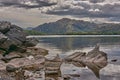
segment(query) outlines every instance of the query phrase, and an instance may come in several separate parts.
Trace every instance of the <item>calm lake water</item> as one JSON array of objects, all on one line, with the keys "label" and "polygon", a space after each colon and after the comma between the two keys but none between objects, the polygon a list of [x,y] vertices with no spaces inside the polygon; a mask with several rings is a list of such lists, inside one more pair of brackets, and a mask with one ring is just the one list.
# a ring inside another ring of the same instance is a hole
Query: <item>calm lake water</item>
[{"label": "calm lake water", "polygon": [[[100,50],[106,52],[108,56],[108,64],[102,68],[101,69],[94,71],[89,68],[89,66],[85,67],[79,67],[72,64],[64,63],[61,66],[61,74],[62,76],[66,74],[66,75],[69,74],[75,75],[73,74],[79,74],[80,76],[81,77],[76,76],[70,78],[70,80],[116,80],[120,80],[120,37],[119,35],[115,36],[108,36],[100,35],[102,36],[93,35],[89,35],[83,36],[85,35],[79,36],[80,35],[74,36],[75,35],[70,36],[64,35],[66,36],[61,35],[61,36],[56,35],[52,36],[53,35],[49,36],[30,36],[32,37],[36,37],[40,41],[38,45],[36,45],[42,48],[46,48],[45,49],[49,50],[49,54],[45,57],[50,58],[54,58],[58,53],[61,58],[64,58],[69,55],[75,52],[79,52],[80,51],[84,52],[88,52],[93,49],[96,44],[100,44]],[[118,61],[114,62],[111,62],[112,59],[116,59]],[[100,79],[97,76],[99,72]],[[97,72],[98,70],[98,73]]]}]

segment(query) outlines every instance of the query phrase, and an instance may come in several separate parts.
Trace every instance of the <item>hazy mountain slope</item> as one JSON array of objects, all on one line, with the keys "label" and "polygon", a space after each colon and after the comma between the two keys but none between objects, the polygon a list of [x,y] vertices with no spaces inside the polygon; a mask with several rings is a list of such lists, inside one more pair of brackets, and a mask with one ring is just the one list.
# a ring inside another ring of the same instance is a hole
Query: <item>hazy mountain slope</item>
[{"label": "hazy mountain slope", "polygon": [[52,34],[62,34],[73,33],[88,32],[90,33],[91,32],[103,33],[118,32],[116,33],[120,32],[120,24],[118,24],[108,23],[110,24],[106,23],[98,24],[91,22],[84,21],[78,20],[74,20],[66,18],[64,18],[55,22],[50,23],[46,23],[42,25],[37,26],[39,27],[33,28],[33,30],[43,32],[41,33]]}]

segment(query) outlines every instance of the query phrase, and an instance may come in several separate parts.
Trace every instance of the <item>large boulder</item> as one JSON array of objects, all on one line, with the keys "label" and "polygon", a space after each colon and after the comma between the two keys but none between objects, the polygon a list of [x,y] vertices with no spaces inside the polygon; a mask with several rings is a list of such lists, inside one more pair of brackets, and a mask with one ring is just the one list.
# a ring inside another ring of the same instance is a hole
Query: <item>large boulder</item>
[{"label": "large boulder", "polygon": [[95,63],[99,63],[103,62],[101,63],[105,62],[106,64],[107,60],[107,54],[99,50],[99,46],[97,45],[94,49],[87,53],[83,52],[76,52],[71,55],[70,55],[64,59],[66,60],[64,61],[75,61],[84,63],[89,62]]},{"label": "large boulder", "polygon": [[106,64],[107,60],[107,54],[106,53],[99,50],[99,45],[95,45],[97,46],[91,51],[87,53],[89,54],[86,55],[86,60],[84,61],[89,62],[95,62],[93,63],[102,62],[102,63],[105,62]]},{"label": "large boulder", "polygon": [[92,72],[97,76],[95,77],[100,78],[100,70],[101,70],[108,65],[106,64],[108,63],[90,63],[92,62],[88,63],[88,62],[84,64],[87,66],[91,71],[92,69]]},{"label": "large boulder", "polygon": [[24,41],[25,43],[26,39],[26,35],[23,30],[23,29],[17,26],[13,25],[12,25],[9,31],[5,34],[9,39],[8,41],[11,41],[11,44],[18,45],[22,45]]},{"label": "large boulder", "polygon": [[99,46],[98,44],[95,48],[87,53],[83,52],[76,52],[71,55],[70,55],[67,57],[66,57],[64,61],[68,63],[72,64],[78,67],[86,67],[90,69],[91,71],[92,69],[92,72],[97,76],[95,77],[100,78],[100,70],[106,66],[107,66],[107,54],[99,50]]},{"label": "large boulder", "polygon": [[9,22],[5,21],[1,22],[0,23],[0,49],[5,51],[6,52],[3,54],[7,54],[13,51],[18,51],[22,52],[26,51],[25,48],[30,47],[36,46],[38,42],[36,39],[28,39],[26,38],[27,34],[25,33],[23,29],[18,26],[14,25]]},{"label": "large boulder", "polygon": [[0,42],[2,42],[0,45],[1,48],[5,48],[8,49],[10,45],[14,45],[21,46],[26,40],[26,35],[23,30],[23,29],[15,25],[13,25],[9,22],[3,21],[4,22],[0,22]]}]

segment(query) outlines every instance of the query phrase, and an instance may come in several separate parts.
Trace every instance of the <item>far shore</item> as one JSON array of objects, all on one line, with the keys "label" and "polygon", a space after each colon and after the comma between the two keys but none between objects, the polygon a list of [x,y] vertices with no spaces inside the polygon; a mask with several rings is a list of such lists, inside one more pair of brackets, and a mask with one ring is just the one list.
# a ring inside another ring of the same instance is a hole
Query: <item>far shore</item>
[{"label": "far shore", "polygon": [[28,38],[30,38],[35,37],[33,38],[38,37],[120,37],[120,35],[30,35],[28,36],[26,37]]}]

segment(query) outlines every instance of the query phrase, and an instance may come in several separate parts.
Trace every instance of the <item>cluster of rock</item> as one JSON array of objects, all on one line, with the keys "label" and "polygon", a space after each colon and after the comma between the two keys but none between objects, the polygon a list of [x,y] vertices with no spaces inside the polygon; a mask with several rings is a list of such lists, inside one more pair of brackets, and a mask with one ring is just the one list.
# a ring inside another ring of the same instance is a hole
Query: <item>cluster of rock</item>
[{"label": "cluster of rock", "polygon": [[[26,52],[22,53],[18,52],[12,52],[9,54],[5,56],[7,57],[2,57],[1,53],[0,56],[0,77],[1,77],[0,79],[11,80],[31,80],[29,79],[35,80],[41,78],[41,69],[44,69],[45,59],[44,55],[48,53],[48,51],[44,49],[38,48],[34,48],[30,47],[32,48],[28,48]],[[36,53],[35,51],[36,49]]]},{"label": "cluster of rock", "polygon": [[99,45],[97,45],[94,49],[87,53],[83,52],[76,52],[71,55],[70,55],[67,57],[66,57],[64,61],[70,63],[71,63],[76,66],[79,67],[86,67],[86,66],[93,71],[93,72],[96,76],[96,77],[100,78],[100,73],[99,73],[101,69],[105,67],[106,66],[108,62],[107,61],[107,54],[99,50]]},{"label": "cluster of rock", "polygon": [[[1,22],[0,23],[0,48],[5,51],[9,50],[8,51],[8,53],[15,50],[22,52],[26,51],[25,50],[24,48],[32,46],[35,46],[36,45],[38,41],[34,39],[27,39],[26,37],[27,35],[22,28],[19,27],[10,23],[11,22],[3,21]],[[7,55],[7,52],[6,53]]]},{"label": "cluster of rock", "polygon": [[[49,73],[47,72],[53,73],[55,73],[50,71],[56,70],[56,74],[58,69],[59,70],[60,70],[60,66],[62,62],[60,58],[58,56],[53,60],[47,60],[44,56],[48,54],[48,50],[43,49],[41,48],[35,47],[38,42],[36,39],[30,38],[26,38],[27,35],[26,34],[23,29],[15,25],[13,25],[9,22],[3,21],[4,22],[0,22],[0,80],[34,80],[43,78],[42,74],[44,74],[41,71],[42,69],[45,70],[45,74]],[[53,63],[53,64],[51,67],[50,64]],[[48,77],[47,77],[46,80],[50,78]],[[55,66],[54,64],[56,64],[56,68]],[[5,53],[5,55],[2,54]]]},{"label": "cluster of rock", "polygon": [[[99,78],[99,71],[104,67],[107,65],[107,56],[104,52],[98,51],[98,47],[96,47],[86,55],[85,54],[84,52],[77,52],[69,56],[65,59],[63,60],[57,55],[54,59],[50,60],[49,60],[44,57],[48,51],[45,50],[40,48],[36,48],[30,47],[31,48],[27,48],[27,53],[25,53],[24,57],[20,58],[16,58],[11,60],[7,63],[1,62],[2,65],[0,70],[4,70],[8,72],[10,75],[10,79],[5,79],[8,80],[35,80],[40,79],[44,77],[45,77],[44,80],[64,80],[68,79],[69,80],[70,77],[73,76],[79,77],[79,74],[75,75],[74,74],[64,75],[62,76],[60,68],[63,61],[64,62],[71,63],[76,66],[79,67],[86,67],[86,66],[93,71],[98,78]],[[13,53],[12,51],[12,53],[6,56],[6,58],[10,58],[16,55],[17,57],[16,53]],[[41,71],[42,69],[45,73],[45,75],[42,75]],[[4,79],[7,77],[3,77]],[[11,74],[15,73],[14,74],[14,75]],[[6,72],[5,74],[7,74]],[[89,55],[91,56],[88,56]]]},{"label": "cluster of rock", "polygon": [[34,80],[35,80],[35,78],[41,77],[41,74],[38,72],[36,72],[40,70],[45,66],[43,66],[45,62],[45,59],[44,55],[47,55],[48,51],[44,49],[35,47],[37,44],[38,42],[39,41],[33,38],[26,38],[27,35],[22,28],[19,27],[10,23],[11,22],[2,21],[4,22],[0,22],[0,80],[29,80],[34,78]]},{"label": "cluster of rock", "polygon": [[65,63],[63,62],[70,64],[68,63],[75,65],[77,67],[83,68],[83,67],[85,68],[86,67],[90,69],[95,74],[97,78],[100,78],[100,70],[106,66],[107,64],[107,54],[99,50],[99,46],[97,45],[94,49],[87,53],[83,52],[76,52],[71,55],[68,56],[64,59],[62,61],[58,55],[52,60],[50,60],[46,59],[45,64],[45,73],[46,79],[44,80],[69,80],[74,77],[80,77],[80,74],[70,74],[72,73],[68,74],[61,74],[61,70],[60,68],[62,63]]},{"label": "cluster of rock", "polygon": [[[27,36],[23,29],[15,25],[12,25],[11,23],[3,21],[4,22],[0,22],[0,60],[0,80],[36,80],[41,78],[42,77],[41,70],[43,69],[45,73],[44,77],[45,76],[46,76],[45,80],[61,80],[68,79],[65,77],[61,77],[61,74],[60,67],[63,61],[74,64],[75,66],[80,67],[86,67],[86,66],[92,70],[96,75],[98,78],[99,76],[99,70],[107,65],[107,56],[105,52],[99,51],[99,46],[97,46],[91,51],[87,53],[83,52],[77,52],[70,55],[63,60],[57,55],[53,60],[49,60],[44,57],[44,56],[48,54],[48,52],[47,50],[35,47],[38,42],[36,39],[32,39],[32,38],[27,39],[26,36]],[[52,78],[51,75],[55,77],[56,78]],[[4,53],[5,55],[2,54]]]}]

